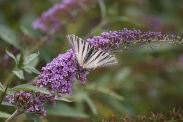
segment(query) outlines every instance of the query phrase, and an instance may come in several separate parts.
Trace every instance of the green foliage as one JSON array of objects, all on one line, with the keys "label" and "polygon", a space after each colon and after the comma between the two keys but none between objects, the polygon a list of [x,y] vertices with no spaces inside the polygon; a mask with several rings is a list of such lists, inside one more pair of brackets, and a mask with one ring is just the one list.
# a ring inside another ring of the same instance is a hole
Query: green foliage
[{"label": "green foliage", "polygon": [[14,107],[16,107],[8,102],[4,101],[3,100],[2,105]]},{"label": "green foliage", "polygon": [[19,49],[23,49],[22,48],[18,43],[18,41],[16,35],[11,29],[4,25],[0,25],[0,35],[2,39],[11,45],[12,45],[17,48]]},{"label": "green foliage", "polygon": [[[44,1],[44,7],[42,1],[4,1],[0,2],[0,52],[0,74],[1,78],[0,83],[0,93],[4,92],[6,88],[5,85],[11,71],[18,77],[13,79],[6,93],[12,95],[16,91],[22,90],[31,91],[35,91],[47,94],[51,94],[47,90],[34,86],[25,84],[21,85],[22,79],[26,82],[32,81],[43,67],[59,54],[65,53],[70,47],[68,42],[65,36],[72,33],[86,39],[95,35],[99,35],[103,32],[117,30],[125,28],[133,29],[134,28],[144,31],[159,31],[166,34],[175,34],[183,37],[183,33],[182,0],[158,0],[128,1],[120,0],[116,1],[104,0],[100,0],[91,8],[87,9],[86,13],[82,14],[78,14],[73,23],[67,23],[64,31],[59,33],[55,32],[46,34],[42,34],[39,30],[34,30],[31,26],[32,22],[38,17],[40,17],[42,12],[46,11],[56,3],[61,1]],[[61,99],[57,99],[57,105],[55,108],[48,106],[48,116],[44,117],[45,121],[51,121],[56,122],[61,121],[89,121],[94,118],[100,118],[99,121],[144,121],[148,120],[157,121],[162,121],[161,116],[166,117],[169,121],[173,120],[178,121],[183,119],[177,115],[182,115],[183,104],[183,87],[182,83],[183,75],[183,67],[182,62],[177,58],[182,54],[183,50],[182,46],[176,46],[173,44],[167,44],[165,43],[159,44],[150,43],[142,48],[134,47],[129,51],[121,47],[123,53],[115,53],[119,63],[117,67],[104,68],[100,68],[90,72],[87,78],[87,82],[83,85],[78,81],[73,85],[73,96],[65,96]],[[5,118],[10,115],[6,113],[12,113],[15,108],[3,100],[0,115]],[[28,116],[36,122],[41,122],[39,117],[33,114]],[[176,112],[166,113],[166,111],[170,110],[174,107],[181,110]],[[13,60],[3,59],[5,52],[6,49],[6,54]],[[54,42],[45,42],[48,38]],[[111,115],[117,115],[112,118]],[[21,116],[20,119],[26,119]],[[0,119],[1,122],[5,119]],[[154,114],[156,113],[163,113],[161,114]]]},{"label": "green foliage", "polygon": [[19,85],[15,87],[12,88],[12,90],[18,91],[22,90],[29,91],[35,91],[40,92],[46,94],[50,94],[50,92],[49,91],[39,87],[26,84],[22,84],[24,85]]},{"label": "green foliage", "polygon": [[18,78],[23,79],[24,79],[24,77],[23,70],[24,70],[29,73],[33,73],[32,72],[37,74],[41,73],[36,69],[33,67],[35,67],[37,63],[34,63],[32,66],[31,62],[37,58],[39,54],[39,52],[34,53],[26,56],[22,53],[21,54],[16,56],[16,58],[11,52],[10,53],[7,49],[6,52],[15,62],[16,63],[16,67],[14,71],[13,72]]},{"label": "green foliage", "polygon": [[81,111],[77,110],[77,109],[64,104],[65,103],[61,102],[63,103],[57,102],[57,105],[53,110],[52,107],[48,107],[48,114],[50,115],[59,116],[72,117],[87,118],[89,117],[87,114]]},{"label": "green foliage", "polygon": [[105,117],[101,120],[105,122],[108,121],[115,121],[130,122],[135,122],[133,121],[138,122],[166,122],[164,121],[173,122],[181,122],[183,119],[183,112],[180,110],[176,110],[174,109],[170,111],[165,113],[155,113],[151,112],[150,114],[146,115],[141,115],[125,116],[113,115],[109,117]]},{"label": "green foliage", "polygon": [[35,121],[33,122],[42,122],[40,117],[34,114],[27,114],[27,117],[33,120]]},{"label": "green foliage", "polygon": [[10,117],[10,114],[0,111],[0,118],[6,118]]},{"label": "green foliage", "polygon": [[24,79],[23,70],[14,70],[13,73],[20,79]]},{"label": "green foliage", "polygon": [[4,92],[5,88],[4,87],[1,83],[0,81],[0,92]]},{"label": "green foliage", "polygon": [[6,53],[15,61],[16,65],[18,62],[16,58],[12,53],[7,50],[6,49]]}]

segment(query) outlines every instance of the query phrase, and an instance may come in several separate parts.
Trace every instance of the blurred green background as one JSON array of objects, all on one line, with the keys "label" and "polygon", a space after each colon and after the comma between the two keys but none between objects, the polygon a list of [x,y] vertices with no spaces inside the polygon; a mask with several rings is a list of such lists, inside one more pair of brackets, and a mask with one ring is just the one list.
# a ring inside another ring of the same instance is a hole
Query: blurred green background
[{"label": "blurred green background", "polygon": [[[79,81],[76,82],[73,88],[73,94],[71,97],[65,96],[67,98],[75,101],[70,103],[64,102],[58,102],[55,108],[48,106],[48,115],[42,119],[46,122],[53,121],[51,122],[66,121],[101,121],[103,117],[109,117],[112,115],[121,115],[148,114],[152,111],[161,113],[174,109],[183,109],[183,61],[179,60],[180,55],[183,54],[183,50],[182,46],[176,46],[172,44],[154,44],[157,46],[152,49],[145,45],[143,49],[133,45],[132,50],[126,50],[122,46],[123,53],[115,53],[119,63],[119,65],[114,67],[100,68],[91,71],[87,77],[87,81],[84,85]],[[67,23],[65,31],[59,34],[58,33],[54,35],[54,41],[45,45],[39,49],[40,53],[40,58],[36,67],[39,70],[59,54],[64,53],[71,47],[66,40],[66,34],[73,33],[85,39],[90,37],[95,35],[99,35],[103,32],[118,30],[125,28],[131,29],[135,28],[144,31],[160,31],[165,34],[174,34],[183,37],[183,0],[104,0],[100,2],[100,6],[97,1],[94,5],[78,16],[75,21],[71,23]],[[6,25],[16,33],[18,40],[25,48],[29,45],[40,41],[41,35],[39,31],[34,31],[31,27],[32,22],[56,3],[61,2],[58,0],[47,0],[43,1],[31,0],[0,0],[0,24]],[[5,49],[7,48],[15,54],[19,53],[20,51],[1,39],[0,40],[0,67],[1,65],[0,74],[2,83],[11,71],[15,63],[11,60],[6,61],[4,56],[5,54]],[[37,75],[33,74],[25,74],[26,79],[25,81],[15,78],[11,86],[12,87],[16,85],[26,83],[33,79]],[[101,22],[101,5],[102,9],[106,14],[104,19],[110,19],[110,22],[99,28],[95,28]],[[16,121],[27,121],[23,115],[16,119]],[[7,107],[6,112],[12,113],[15,109]],[[27,30],[31,30],[32,34],[26,35]],[[3,106],[1,110],[5,110],[6,106]],[[85,36],[90,33],[90,36]],[[95,29],[91,32],[94,27]]]}]

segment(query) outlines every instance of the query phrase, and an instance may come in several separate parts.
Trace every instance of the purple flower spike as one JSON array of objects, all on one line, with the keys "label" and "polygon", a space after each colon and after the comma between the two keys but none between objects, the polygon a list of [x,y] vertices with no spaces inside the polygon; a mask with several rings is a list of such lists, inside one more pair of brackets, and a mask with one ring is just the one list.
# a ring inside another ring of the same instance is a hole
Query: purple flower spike
[{"label": "purple flower spike", "polygon": [[47,111],[45,109],[45,104],[51,104],[52,106],[56,106],[56,102],[55,102],[54,98],[61,98],[63,94],[68,94],[72,95],[72,87],[75,80],[75,76],[79,76],[78,79],[82,81],[84,83],[86,80],[86,76],[89,72],[85,70],[80,68],[76,62],[75,56],[74,52],[70,49],[65,54],[61,54],[57,57],[51,62],[46,65],[46,66],[42,68],[42,72],[38,75],[38,79],[35,81],[30,83],[31,85],[41,87],[46,89],[52,92],[53,93],[49,95],[38,92],[23,91],[23,90],[16,92],[15,92],[13,96],[10,95],[5,97],[9,103],[16,105],[19,109],[24,111],[28,113],[33,113],[37,114],[41,116],[45,116]]},{"label": "purple flower spike", "polygon": [[46,65],[46,66],[42,68],[42,72],[43,73],[39,74],[38,79],[36,86],[43,87],[50,91],[57,93],[61,93],[62,95],[67,94],[73,95],[72,94],[72,87],[75,80],[75,76],[82,76],[77,78],[82,81],[84,83],[86,80],[86,76],[88,73],[88,71],[81,70],[78,65],[76,60],[74,52],[72,50],[68,50],[65,54],[61,54],[57,57],[51,62]]},{"label": "purple flower spike", "polygon": [[46,111],[44,106],[45,106],[46,103],[48,103],[52,105],[55,105],[54,96],[52,95],[46,95],[42,93],[36,92],[25,91],[21,90],[21,91],[16,92],[15,91],[14,96],[6,96],[6,98],[9,102],[10,103],[16,105],[20,110],[24,110],[27,113],[33,113],[37,114],[41,116],[45,116],[47,111]]},{"label": "purple flower spike", "polygon": [[5,97],[9,103],[16,105],[19,109],[24,111],[28,113],[33,113],[37,114],[41,116],[45,116],[47,111],[45,109],[45,104],[51,104],[52,106],[56,106],[56,102],[55,102],[54,98],[61,98],[63,94],[68,94],[72,95],[72,87],[75,80],[75,76],[77,75],[81,76],[78,79],[82,81],[84,83],[86,80],[86,75],[90,72],[82,70],[82,72],[76,62],[76,61],[74,52],[72,50],[68,50],[65,54],[61,54],[57,57],[51,62],[46,65],[46,66],[42,68],[42,73],[38,75],[38,80],[35,81],[30,83],[31,85],[41,87],[46,89],[52,92],[53,93],[49,95],[38,92],[23,91],[23,90],[16,92],[15,92],[13,96],[10,95]]},{"label": "purple flower spike", "polygon": [[43,67],[42,70],[43,70],[41,74],[38,77],[37,86],[46,88],[47,90],[52,91],[56,93],[67,94],[72,94],[72,87],[75,80],[74,79],[77,72],[76,65],[77,65],[75,60],[75,56],[72,50],[68,50],[65,54],[60,54],[57,58],[53,59],[54,60],[46,65],[48,66]]},{"label": "purple flower spike", "polygon": [[139,30],[134,29],[132,30],[127,30],[129,29],[125,28],[124,29],[119,31],[105,32],[102,33],[101,36],[95,36],[86,40],[92,45],[107,52],[110,52],[111,50],[120,51],[119,46],[124,44],[125,48],[132,45],[137,45],[141,47],[145,44],[152,42],[156,42],[161,43],[165,42],[174,43],[182,44],[183,42],[183,41],[179,36],[173,35],[170,36],[161,34],[161,32],[142,32]]},{"label": "purple flower spike", "polygon": [[89,1],[91,0],[62,0],[62,2],[54,5],[54,6],[47,11],[42,14],[41,17],[36,20],[32,23],[33,28],[35,29],[39,29],[43,31],[44,32],[49,32],[55,30],[62,30],[62,32],[65,28],[66,23],[68,23],[74,21],[78,14],[79,16],[81,12],[82,14],[86,8],[92,5],[92,3],[95,3],[95,0]]}]

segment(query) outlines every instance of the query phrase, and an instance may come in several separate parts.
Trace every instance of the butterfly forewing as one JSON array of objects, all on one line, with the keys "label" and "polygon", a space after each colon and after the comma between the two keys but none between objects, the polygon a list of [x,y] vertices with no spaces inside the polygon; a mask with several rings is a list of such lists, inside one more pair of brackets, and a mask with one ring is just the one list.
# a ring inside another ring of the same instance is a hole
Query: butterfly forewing
[{"label": "butterfly forewing", "polygon": [[116,65],[118,64],[117,60],[114,55],[111,55],[107,53],[97,49],[93,46],[92,46],[87,42],[86,42],[80,38],[72,34],[70,35],[67,36],[67,37],[72,46],[73,51],[74,51],[78,62],[80,66],[81,66],[86,69],[93,69],[97,67],[102,67],[107,66]]},{"label": "butterfly forewing", "polygon": [[82,39],[81,39],[74,35],[68,35],[67,38],[72,46],[72,48],[76,56],[78,62],[81,66],[83,64],[82,61],[82,55],[81,50],[83,47],[82,43]]}]

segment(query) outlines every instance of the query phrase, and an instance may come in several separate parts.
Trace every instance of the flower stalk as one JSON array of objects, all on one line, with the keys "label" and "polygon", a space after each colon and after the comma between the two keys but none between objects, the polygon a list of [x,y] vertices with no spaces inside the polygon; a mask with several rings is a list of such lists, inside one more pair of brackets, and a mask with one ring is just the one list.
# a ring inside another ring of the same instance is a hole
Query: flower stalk
[{"label": "flower stalk", "polygon": [[17,109],[5,122],[9,122],[24,112]]},{"label": "flower stalk", "polygon": [[3,100],[6,95],[7,90],[9,87],[9,86],[11,83],[15,75],[12,71],[9,76],[9,78],[8,76],[5,82],[5,85],[6,87],[4,91],[1,95],[0,102],[0,107]]}]

